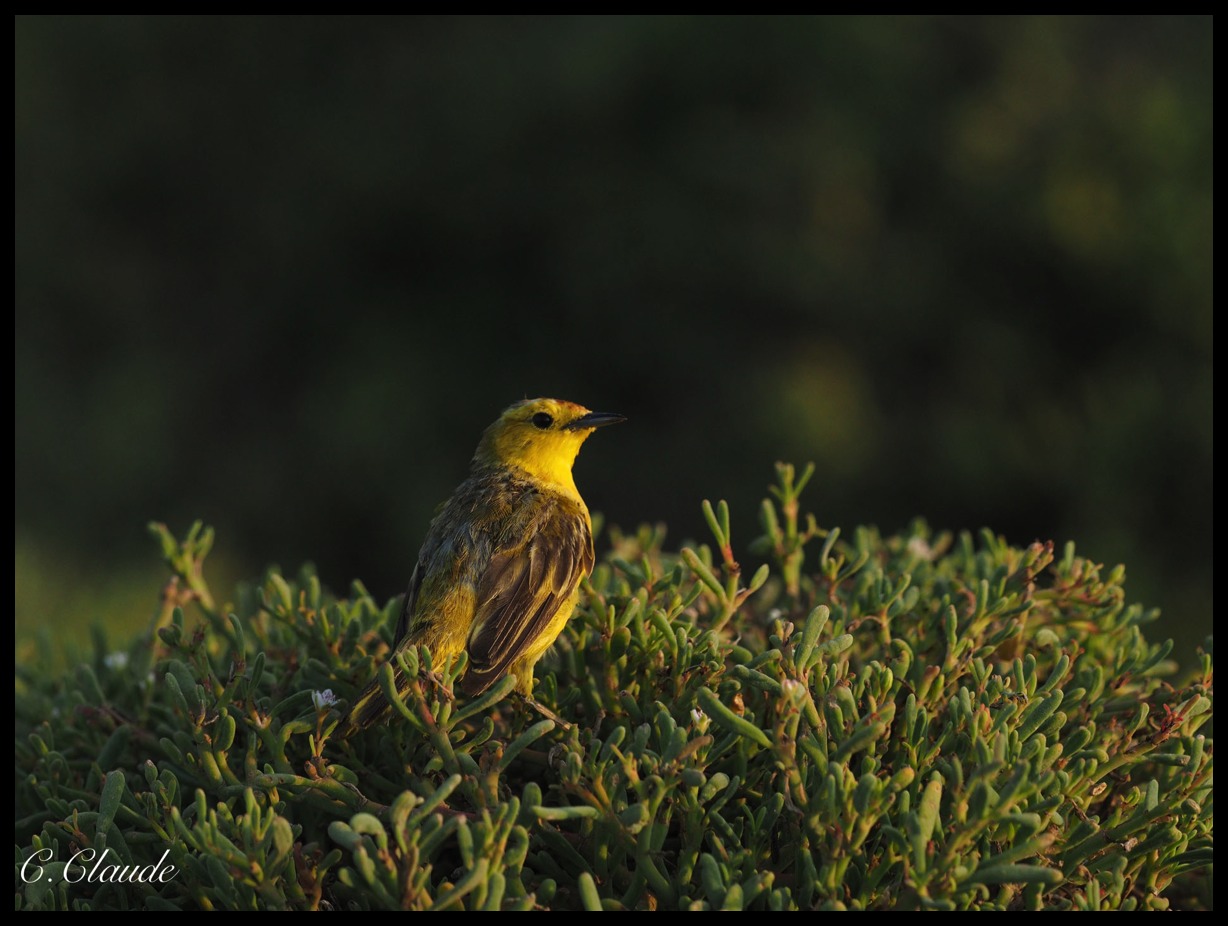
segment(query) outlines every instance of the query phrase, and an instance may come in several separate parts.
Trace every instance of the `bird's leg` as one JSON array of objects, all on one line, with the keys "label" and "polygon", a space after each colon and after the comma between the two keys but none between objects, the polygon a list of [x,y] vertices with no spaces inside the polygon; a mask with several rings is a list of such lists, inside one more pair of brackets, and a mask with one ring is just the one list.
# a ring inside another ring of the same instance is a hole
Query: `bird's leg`
[{"label": "bird's leg", "polygon": [[522,691],[520,694],[527,706],[535,710],[544,717],[552,721],[560,728],[566,731],[571,729],[572,724],[562,718],[538,701],[530,694],[524,694]]},{"label": "bird's leg", "polygon": [[447,700],[454,701],[455,697],[451,689],[446,686],[442,674],[433,670],[422,670],[421,675],[431,682],[442,698]]}]

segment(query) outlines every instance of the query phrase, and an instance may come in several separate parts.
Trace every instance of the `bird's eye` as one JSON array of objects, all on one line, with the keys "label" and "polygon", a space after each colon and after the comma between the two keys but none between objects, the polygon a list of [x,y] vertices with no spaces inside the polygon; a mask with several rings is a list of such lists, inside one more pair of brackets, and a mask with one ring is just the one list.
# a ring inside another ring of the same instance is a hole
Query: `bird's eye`
[{"label": "bird's eye", "polygon": [[552,416],[544,412],[539,412],[534,415],[531,420],[534,426],[543,430],[547,429],[553,424],[553,420]]}]

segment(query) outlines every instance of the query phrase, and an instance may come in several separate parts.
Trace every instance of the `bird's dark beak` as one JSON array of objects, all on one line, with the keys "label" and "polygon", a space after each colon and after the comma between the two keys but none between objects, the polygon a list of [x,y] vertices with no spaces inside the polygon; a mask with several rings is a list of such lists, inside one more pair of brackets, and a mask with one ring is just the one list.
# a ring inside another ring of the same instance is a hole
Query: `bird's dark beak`
[{"label": "bird's dark beak", "polygon": [[626,420],[625,416],[613,413],[597,412],[590,412],[564,426],[563,430],[593,429],[622,422]]}]

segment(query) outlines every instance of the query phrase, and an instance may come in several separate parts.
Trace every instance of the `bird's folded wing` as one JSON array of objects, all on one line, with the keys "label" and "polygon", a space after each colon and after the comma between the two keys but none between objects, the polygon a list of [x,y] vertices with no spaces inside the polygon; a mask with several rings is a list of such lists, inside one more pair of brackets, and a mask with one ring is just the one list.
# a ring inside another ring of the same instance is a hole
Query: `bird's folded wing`
[{"label": "bird's folded wing", "polygon": [[591,534],[586,519],[579,513],[553,507],[536,525],[536,529],[520,544],[495,550],[478,583],[476,613],[468,641],[469,667],[460,687],[469,695],[479,694],[503,676],[547,629],[562,607],[569,602],[582,577],[590,572],[594,563]]}]

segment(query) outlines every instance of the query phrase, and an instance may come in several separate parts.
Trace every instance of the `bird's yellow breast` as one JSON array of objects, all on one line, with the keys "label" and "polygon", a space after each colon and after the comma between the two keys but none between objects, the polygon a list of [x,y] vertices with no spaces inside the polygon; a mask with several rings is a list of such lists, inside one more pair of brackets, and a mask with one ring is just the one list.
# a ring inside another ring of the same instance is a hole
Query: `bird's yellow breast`
[{"label": "bird's yellow breast", "polygon": [[571,498],[583,504],[572,475],[572,467],[586,434],[582,432],[566,432],[536,433],[524,427],[508,427],[493,436],[493,461],[496,465],[517,469],[531,478],[545,483]]}]

